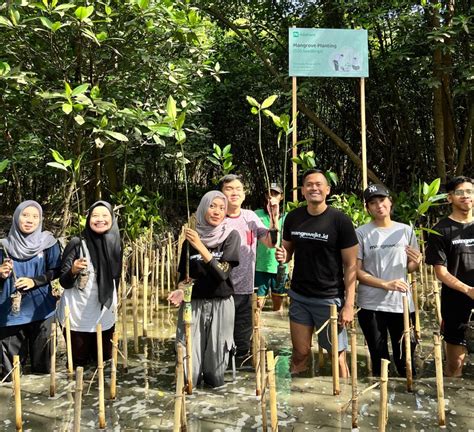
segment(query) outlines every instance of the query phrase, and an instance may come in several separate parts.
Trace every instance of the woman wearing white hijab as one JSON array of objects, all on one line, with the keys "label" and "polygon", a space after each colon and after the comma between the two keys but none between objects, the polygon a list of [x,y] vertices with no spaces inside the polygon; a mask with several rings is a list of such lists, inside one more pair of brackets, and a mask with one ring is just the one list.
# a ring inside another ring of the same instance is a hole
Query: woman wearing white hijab
[{"label": "woman wearing white hijab", "polygon": [[50,281],[58,277],[60,266],[60,248],[57,241],[49,231],[42,231],[42,207],[35,201],[29,200],[21,203],[15,210],[11,227],[8,236],[0,241],[0,378],[4,377],[12,370],[13,356],[19,354],[24,365],[29,352],[32,373],[50,373],[50,341],[51,325],[54,315],[56,300],[51,291]]},{"label": "woman wearing white hijab", "polygon": [[[227,200],[224,194],[218,191],[210,191],[203,196],[196,212],[197,225],[196,230],[185,229],[186,240],[183,245],[179,268],[179,282],[178,289],[170,294],[168,300],[178,307],[184,299],[183,284],[187,283],[186,278],[186,269],[187,243],[189,243],[189,276],[194,282],[192,290],[192,327],[191,331],[193,343],[192,350],[192,379],[194,387],[202,381],[213,387],[224,385],[224,375],[229,359],[229,353],[233,346],[233,336],[235,309],[232,295],[233,289],[229,276],[231,269],[239,264],[240,237],[237,231],[230,229],[225,222]],[[183,317],[183,306],[179,312],[176,338],[178,343],[185,345]]]}]

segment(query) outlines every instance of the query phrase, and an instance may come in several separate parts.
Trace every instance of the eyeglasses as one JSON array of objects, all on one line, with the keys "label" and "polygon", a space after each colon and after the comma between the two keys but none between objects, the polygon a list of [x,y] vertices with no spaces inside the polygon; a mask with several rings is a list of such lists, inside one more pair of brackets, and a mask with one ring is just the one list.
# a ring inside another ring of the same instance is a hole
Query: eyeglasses
[{"label": "eyeglasses", "polygon": [[457,190],[453,191],[453,195],[458,196],[472,196],[473,194],[473,189],[455,189]]}]

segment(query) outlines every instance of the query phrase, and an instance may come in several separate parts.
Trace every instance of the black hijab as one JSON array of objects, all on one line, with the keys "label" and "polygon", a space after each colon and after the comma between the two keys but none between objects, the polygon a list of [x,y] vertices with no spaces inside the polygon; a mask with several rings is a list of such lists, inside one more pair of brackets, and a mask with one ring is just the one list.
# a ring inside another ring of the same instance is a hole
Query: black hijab
[{"label": "black hijab", "polygon": [[[116,219],[112,207],[108,202],[102,201],[97,201],[88,210],[85,229],[83,230],[82,235],[86,242],[96,274],[99,296],[100,305],[110,308],[113,298],[113,293],[114,285],[118,285],[120,279],[122,263],[122,252],[120,235]],[[93,231],[90,227],[90,220],[93,209],[99,206],[105,206],[111,214],[112,220],[111,228],[107,232],[100,234]]]}]

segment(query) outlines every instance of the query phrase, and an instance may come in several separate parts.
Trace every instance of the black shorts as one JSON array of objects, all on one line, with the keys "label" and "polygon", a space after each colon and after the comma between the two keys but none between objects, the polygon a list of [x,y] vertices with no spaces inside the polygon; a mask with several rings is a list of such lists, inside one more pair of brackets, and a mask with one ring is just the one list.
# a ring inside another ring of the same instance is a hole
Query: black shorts
[{"label": "black shorts", "polygon": [[454,345],[458,345],[467,346],[466,331],[471,314],[471,310],[474,308],[474,301],[464,294],[460,292],[447,288],[443,288],[441,298],[441,308],[442,320],[441,331],[446,342]]}]

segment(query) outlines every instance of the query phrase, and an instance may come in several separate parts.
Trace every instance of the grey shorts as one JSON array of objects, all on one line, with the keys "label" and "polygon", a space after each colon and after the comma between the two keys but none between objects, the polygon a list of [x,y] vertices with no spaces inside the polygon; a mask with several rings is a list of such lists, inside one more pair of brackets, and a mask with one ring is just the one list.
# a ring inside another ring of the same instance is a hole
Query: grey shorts
[{"label": "grey shorts", "polygon": [[[325,298],[307,297],[296,293],[291,289],[288,294],[291,299],[289,309],[289,313],[290,321],[310,327],[314,327],[317,331],[330,317],[330,305],[336,304],[339,312],[342,306],[342,298]],[[330,352],[331,348],[330,323],[318,334],[318,344]],[[338,326],[338,351],[347,350],[348,346],[348,339],[346,329]]]}]

